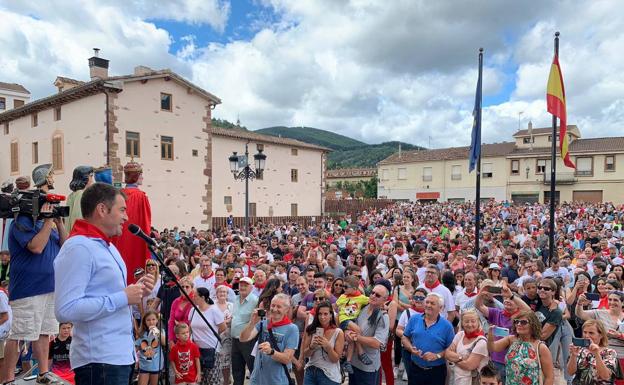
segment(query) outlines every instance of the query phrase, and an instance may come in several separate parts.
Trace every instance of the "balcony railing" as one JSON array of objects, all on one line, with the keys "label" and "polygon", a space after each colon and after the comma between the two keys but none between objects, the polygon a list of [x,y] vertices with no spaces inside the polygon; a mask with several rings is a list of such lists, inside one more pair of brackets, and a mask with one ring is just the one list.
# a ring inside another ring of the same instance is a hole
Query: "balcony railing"
[{"label": "balcony railing", "polygon": [[[556,172],[555,184],[563,185],[568,184],[573,184],[577,182],[576,176],[574,172]],[[550,172],[548,172],[543,174],[543,184],[550,184],[551,178]]]}]

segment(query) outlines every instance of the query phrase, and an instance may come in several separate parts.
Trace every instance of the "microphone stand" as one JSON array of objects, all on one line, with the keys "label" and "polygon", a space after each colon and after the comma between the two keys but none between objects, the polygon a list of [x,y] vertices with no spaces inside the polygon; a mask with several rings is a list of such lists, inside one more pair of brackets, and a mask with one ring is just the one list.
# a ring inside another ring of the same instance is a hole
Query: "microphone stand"
[{"label": "microphone stand", "polygon": [[[180,285],[179,281],[166,265],[163,259],[149,242],[145,242],[153,257],[155,257],[162,269],[172,280],[178,289],[191,305],[195,311],[209,328],[213,331],[219,343],[221,343],[221,338],[214,330],[202,312],[192,300],[188,293]],[[169,376],[169,365],[168,361],[169,343],[169,336],[166,335],[165,344],[166,353],[164,358],[165,360],[165,384],[170,385]],[[165,305],[163,301],[161,304],[161,314],[162,312],[162,306]]]}]

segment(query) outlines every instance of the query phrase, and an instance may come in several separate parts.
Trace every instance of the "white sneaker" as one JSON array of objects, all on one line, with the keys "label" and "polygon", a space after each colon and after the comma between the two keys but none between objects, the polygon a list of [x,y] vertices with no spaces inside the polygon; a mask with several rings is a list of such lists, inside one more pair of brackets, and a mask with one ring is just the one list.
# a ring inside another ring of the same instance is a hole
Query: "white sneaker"
[{"label": "white sneaker", "polygon": [[408,378],[407,371],[404,371],[403,373],[402,380],[404,381],[408,381]]},{"label": "white sneaker", "polygon": [[398,378],[399,374],[399,369],[398,367],[394,367],[393,370],[393,375],[395,379]]}]

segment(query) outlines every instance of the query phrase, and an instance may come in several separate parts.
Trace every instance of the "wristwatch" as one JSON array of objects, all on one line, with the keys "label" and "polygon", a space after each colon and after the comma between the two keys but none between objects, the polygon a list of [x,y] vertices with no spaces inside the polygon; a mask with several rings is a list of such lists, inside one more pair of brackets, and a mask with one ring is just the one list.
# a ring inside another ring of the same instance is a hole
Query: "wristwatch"
[{"label": "wristwatch", "polygon": [[275,350],[272,348],[270,352],[269,351],[268,355],[271,356],[275,354]]},{"label": "wristwatch", "polygon": [[442,357],[443,356],[439,353],[436,354],[436,359],[441,359]]}]

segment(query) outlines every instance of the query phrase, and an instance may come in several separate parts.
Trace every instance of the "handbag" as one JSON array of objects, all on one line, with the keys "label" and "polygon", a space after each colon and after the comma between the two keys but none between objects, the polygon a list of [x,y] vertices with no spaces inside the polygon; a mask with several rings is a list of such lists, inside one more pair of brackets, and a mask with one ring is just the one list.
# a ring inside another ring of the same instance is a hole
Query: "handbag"
[{"label": "handbag", "polygon": [[[275,351],[280,352],[282,352],[281,351],[277,345],[277,343],[274,335],[272,331],[272,330],[267,328],[269,336],[269,342],[271,346]],[[288,380],[288,385],[295,385],[295,382],[290,375],[288,368],[285,364],[281,364]]]},{"label": "handbag", "polygon": [[199,348],[200,354],[200,363],[202,370],[209,370],[214,368],[216,360],[216,348]]}]

